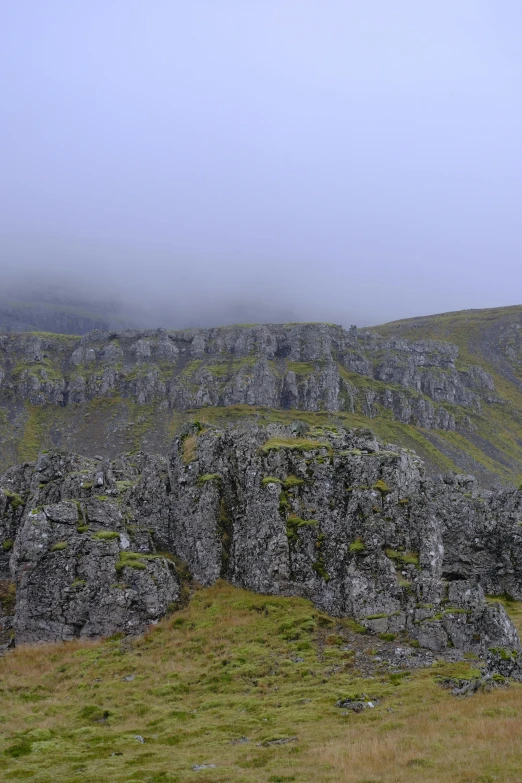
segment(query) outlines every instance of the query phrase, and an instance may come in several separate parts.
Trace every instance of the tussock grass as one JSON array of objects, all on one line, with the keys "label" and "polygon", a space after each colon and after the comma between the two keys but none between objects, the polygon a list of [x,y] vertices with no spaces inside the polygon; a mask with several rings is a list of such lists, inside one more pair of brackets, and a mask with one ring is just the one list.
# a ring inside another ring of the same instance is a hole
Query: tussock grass
[{"label": "tussock grass", "polygon": [[[350,624],[325,617],[306,600],[255,595],[218,582],[213,588],[197,590],[189,606],[165,619],[144,636],[134,641],[119,636],[100,642],[75,642],[20,647],[0,660],[0,779],[63,783],[203,781],[207,783],[273,783],[277,781],[415,783],[476,783],[491,780],[513,783],[520,781],[522,697],[520,684],[460,701],[434,683],[436,675],[464,676],[476,662],[455,664],[437,663],[433,668],[393,677],[384,669],[370,680],[361,677],[353,651],[342,648],[342,628]],[[334,705],[339,698],[362,693],[381,700],[377,706],[360,714],[345,713]],[[215,768],[193,772],[195,764],[216,764]],[[285,744],[265,744],[277,739],[298,738]],[[510,609],[522,617],[518,605],[509,602]]]},{"label": "tussock grass", "polygon": [[182,456],[183,464],[187,465],[196,460],[197,452],[197,435],[193,434],[185,438],[182,445]]},{"label": "tussock grass", "polygon": [[293,438],[274,437],[266,441],[261,448],[260,451],[265,454],[271,451],[283,449],[302,452],[309,451],[315,451],[321,449],[326,449],[331,453],[332,449],[329,443],[324,442],[317,440],[297,437]]}]

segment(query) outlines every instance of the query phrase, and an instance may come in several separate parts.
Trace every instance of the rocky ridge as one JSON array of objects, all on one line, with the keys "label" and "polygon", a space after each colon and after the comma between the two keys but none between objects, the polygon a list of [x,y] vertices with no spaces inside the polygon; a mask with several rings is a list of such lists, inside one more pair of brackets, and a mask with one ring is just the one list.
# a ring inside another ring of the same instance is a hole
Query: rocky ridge
[{"label": "rocky ridge", "polygon": [[522,491],[481,491],[471,475],[428,478],[416,454],[396,446],[380,444],[369,430],[307,429],[297,422],[293,428],[245,426],[223,429],[188,424],[167,458],[140,453],[107,460],[53,452],[41,454],[36,462],[11,468],[0,481],[1,576],[16,583],[16,615],[3,620],[6,632],[12,623],[17,642],[98,636],[116,632],[137,633],[179,604],[187,575],[207,586],[220,578],[260,593],[305,596],[333,616],[349,616],[371,632],[404,636],[434,651],[452,647],[484,655],[492,647],[515,651],[521,648],[515,629],[499,603],[487,603],[484,593],[522,598]]},{"label": "rocky ridge", "polygon": [[456,406],[480,413],[481,405],[496,400],[493,380],[477,366],[458,366],[458,347],[432,341],[413,342],[401,339],[384,339],[368,331],[321,324],[292,324],[275,326],[231,327],[170,332],[163,330],[94,331],[77,340],[34,334],[9,335],[0,339],[0,393],[38,405],[47,403],[64,406],[118,394],[146,405],[158,401],[175,410],[211,406],[248,405],[311,411],[355,411],[358,402],[365,416],[372,418],[382,406],[399,421],[431,428],[455,430],[457,412],[443,406]]},{"label": "rocky ridge", "polygon": [[368,417],[379,435],[419,451],[431,471],[458,469],[478,474],[482,483],[493,485],[501,479],[518,482],[522,452],[513,405],[487,370],[463,359],[457,346],[441,341],[381,337],[372,331],[321,324],[287,324],[283,325],[239,326],[179,331],[153,330],[94,331],[81,337],[35,333],[0,335],[0,468],[36,457],[39,450],[55,446],[91,455],[101,453],[111,457],[134,447],[166,455],[172,438],[189,411],[199,410],[202,420],[220,421],[260,415],[263,421],[291,421],[296,410],[306,413],[308,424],[329,421],[346,426],[359,426]]}]

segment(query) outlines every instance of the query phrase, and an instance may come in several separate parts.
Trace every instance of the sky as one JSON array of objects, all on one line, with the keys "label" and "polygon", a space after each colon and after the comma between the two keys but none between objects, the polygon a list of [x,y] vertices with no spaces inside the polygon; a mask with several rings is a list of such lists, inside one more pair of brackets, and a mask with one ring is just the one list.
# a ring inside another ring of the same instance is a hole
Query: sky
[{"label": "sky", "polygon": [[423,314],[521,303],[522,107],[522,5],[516,0],[112,0],[0,0],[0,263],[3,283],[50,285],[64,279],[97,297],[116,291],[155,319],[178,327],[240,321],[321,320],[363,326]]}]

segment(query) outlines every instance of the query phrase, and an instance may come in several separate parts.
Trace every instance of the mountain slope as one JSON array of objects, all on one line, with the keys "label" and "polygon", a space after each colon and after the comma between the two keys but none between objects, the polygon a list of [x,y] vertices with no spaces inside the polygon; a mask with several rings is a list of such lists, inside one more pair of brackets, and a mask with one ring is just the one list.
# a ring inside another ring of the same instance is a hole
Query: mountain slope
[{"label": "mountain slope", "polygon": [[459,360],[481,367],[493,379],[498,399],[497,403],[489,406],[479,415],[470,416],[472,426],[461,430],[464,438],[444,433],[425,434],[437,448],[442,448],[459,464],[463,464],[467,456],[502,475],[503,471],[499,466],[520,459],[520,449],[522,442],[522,304],[511,307],[460,311],[396,321],[374,327],[371,331],[388,338],[415,340],[435,340],[458,346]]}]

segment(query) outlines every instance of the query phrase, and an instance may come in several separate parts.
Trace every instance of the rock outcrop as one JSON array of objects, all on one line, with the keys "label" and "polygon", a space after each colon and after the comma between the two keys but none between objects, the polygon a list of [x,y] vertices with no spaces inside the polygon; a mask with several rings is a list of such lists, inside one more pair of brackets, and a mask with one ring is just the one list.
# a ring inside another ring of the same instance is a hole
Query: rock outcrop
[{"label": "rock outcrop", "polygon": [[199,583],[211,584],[220,578],[261,593],[305,596],[332,615],[353,617],[373,633],[402,634],[435,651],[450,646],[483,654],[491,647],[519,650],[519,637],[500,604],[487,602],[483,594],[509,594],[522,599],[522,491],[481,492],[471,476],[426,477],[422,461],[411,451],[379,443],[369,430],[309,429],[297,421],[293,428],[244,426],[220,430],[191,424],[177,440],[169,459],[140,453],[110,461],[57,453],[41,454],[37,462],[11,469],[0,481],[0,543],[4,551],[0,576],[16,580],[15,634],[18,642],[104,635],[118,631],[136,633],[163,615],[180,597],[180,568],[184,566]]},{"label": "rock outcrop", "polygon": [[[139,633],[158,620],[180,596],[180,584],[172,559],[157,554],[146,522],[148,506],[164,478],[160,464],[152,457],[141,460],[140,478],[136,485],[140,500],[140,527],[133,532],[131,511],[120,504],[120,495],[133,485],[131,480],[117,481],[117,466],[73,456],[42,454],[30,472],[27,466],[10,471],[2,480],[0,495],[0,526],[2,530],[3,559],[0,563],[0,577],[7,578],[8,558],[17,586],[15,628],[17,642],[33,642],[109,635],[116,632]],[[136,469],[131,467],[126,475],[134,477]],[[102,495],[106,488],[111,496]]]}]

